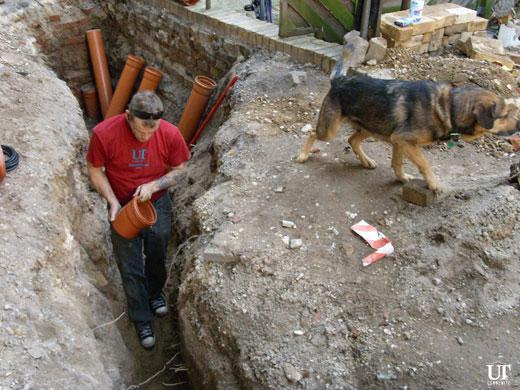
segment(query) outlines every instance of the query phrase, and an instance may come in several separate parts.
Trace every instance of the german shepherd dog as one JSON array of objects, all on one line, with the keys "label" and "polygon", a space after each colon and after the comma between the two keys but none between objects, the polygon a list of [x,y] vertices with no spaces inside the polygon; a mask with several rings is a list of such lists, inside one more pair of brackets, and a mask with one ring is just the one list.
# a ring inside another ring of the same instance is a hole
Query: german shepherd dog
[{"label": "german shepherd dog", "polygon": [[419,170],[425,179],[429,188],[439,194],[442,189],[421,149],[422,146],[449,139],[455,134],[466,140],[471,140],[479,137],[486,133],[499,134],[512,134],[520,129],[520,113],[517,107],[507,105],[503,98],[482,88],[471,86],[454,87],[449,84],[429,81],[406,81],[377,79],[362,75],[344,76],[335,74],[332,79],[331,87],[324,99],[321,107],[315,132],[312,132],[296,160],[303,163],[309,158],[312,146],[316,140],[328,141],[334,138],[342,122],[347,122],[355,132],[347,139],[364,168],[376,168],[376,162],[367,156],[360,143],[371,136],[391,144],[393,148],[392,167],[398,179],[403,183],[409,180],[413,177],[403,172],[403,157],[408,158]]}]

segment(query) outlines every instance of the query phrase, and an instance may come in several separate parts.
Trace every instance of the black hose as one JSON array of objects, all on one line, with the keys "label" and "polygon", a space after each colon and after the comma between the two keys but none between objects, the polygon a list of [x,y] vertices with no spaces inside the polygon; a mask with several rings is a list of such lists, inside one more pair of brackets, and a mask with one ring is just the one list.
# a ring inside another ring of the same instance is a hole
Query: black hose
[{"label": "black hose", "polygon": [[9,172],[13,171],[18,166],[19,162],[19,155],[14,148],[5,145],[1,145],[4,156],[5,162],[6,171]]}]

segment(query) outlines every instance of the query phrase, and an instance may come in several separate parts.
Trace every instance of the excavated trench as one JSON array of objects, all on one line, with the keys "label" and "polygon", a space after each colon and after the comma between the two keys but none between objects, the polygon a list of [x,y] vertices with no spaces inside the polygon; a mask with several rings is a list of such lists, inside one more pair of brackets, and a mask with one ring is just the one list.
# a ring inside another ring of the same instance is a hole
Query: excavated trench
[{"label": "excavated trench", "polygon": [[[302,131],[312,123],[328,85],[328,77],[311,66],[296,64],[283,55],[251,55],[251,50],[213,32],[210,27],[177,14],[183,7],[164,0],[91,1],[41,0],[34,5],[8,0],[7,6],[20,5],[14,21],[28,27],[45,58],[62,81],[26,71],[22,60],[0,80],[2,107],[10,104],[20,110],[9,115],[23,117],[29,109],[21,109],[23,87],[37,89],[45,80],[51,88],[39,104],[28,100],[33,111],[41,111],[39,131],[23,134],[18,138],[23,160],[19,172],[35,178],[36,199],[46,198],[36,206],[16,194],[0,195],[0,199],[27,207],[39,218],[46,206],[54,216],[51,221],[16,230],[28,218],[19,206],[11,209],[21,215],[0,238],[17,266],[8,269],[6,304],[0,308],[0,320],[10,331],[0,330],[0,387],[30,388],[31,381],[45,387],[120,388],[163,388],[165,384],[199,388],[393,388],[479,388],[486,384],[486,365],[497,361],[517,366],[520,329],[516,325],[519,301],[518,191],[504,184],[504,174],[514,156],[505,151],[496,156],[483,152],[484,144],[468,144],[456,152],[435,147],[425,152],[449,190],[429,208],[416,208],[402,201],[399,186],[390,174],[390,150],[375,142],[366,144],[367,152],[380,163],[379,169],[366,172],[340,142],[320,145],[322,153],[303,166],[290,161],[306,138]],[[250,59],[234,68],[241,78],[233,96],[222,106],[196,147],[187,174],[172,192],[174,219],[168,292],[173,305],[170,317],[157,322],[157,347],[149,353],[139,346],[132,326],[125,316],[112,323],[125,309],[125,300],[107,238],[106,209],[98,194],[88,189],[84,158],[91,121],[83,125],[70,91],[78,95],[81,85],[93,81],[84,33],[93,27],[102,29],[114,85],[129,54],[137,54],[166,73],[158,90],[166,105],[166,119],[178,124],[195,75],[209,75],[220,82],[209,107],[229,80],[230,71],[242,56]],[[362,267],[359,260],[368,253],[366,244],[350,231],[351,224],[363,218],[391,237],[397,252],[373,267]],[[44,254],[42,262],[30,253],[21,260],[15,244],[26,236],[35,238],[25,241],[34,252]],[[41,299],[25,299],[26,311],[16,312],[15,294]],[[298,251],[286,247],[285,238],[300,238],[304,244]],[[61,164],[48,164],[56,155],[56,143],[67,153]],[[12,176],[8,181],[30,191],[29,181]],[[72,216],[62,221],[57,210],[62,203]],[[280,227],[281,219],[295,221],[295,228]],[[15,51],[17,42],[31,41],[13,37],[8,50]],[[294,83],[295,74],[303,74],[307,81]],[[41,174],[42,166],[50,166],[50,173]],[[4,355],[24,368],[5,362]],[[67,111],[55,106],[66,101]],[[8,125],[21,125],[16,117]],[[160,372],[144,386],[138,385]],[[0,48],[6,45],[1,31]],[[192,369],[188,380],[185,367]]]},{"label": "excavated trench", "polygon": [[[189,23],[150,2],[84,2],[78,6],[69,1],[46,1],[33,7],[22,7],[12,10],[19,12],[35,38],[46,62],[69,87],[84,110],[85,102],[81,93],[82,87],[95,82],[89,59],[84,33],[89,29],[100,28],[103,35],[112,83],[114,89],[128,54],[140,55],[150,65],[162,70],[164,74],[158,93],[165,104],[165,119],[175,124],[179,121],[189,94],[193,77],[200,74],[212,77],[219,83],[208,104],[210,109],[229,80],[231,66],[247,51],[215,37],[212,32],[190,27]],[[157,345],[151,352],[143,350],[138,344],[133,327],[125,316],[109,326],[116,326],[132,356],[133,373],[124,373],[121,380],[128,385],[146,382],[147,388],[163,388],[164,384],[178,384],[175,388],[190,388],[190,383],[181,353],[176,308],[177,294],[182,266],[177,255],[198,235],[197,226],[191,222],[191,202],[208,188],[213,180],[214,160],[211,145],[206,144],[202,149],[195,148],[187,174],[173,191],[174,219],[172,227],[172,237],[167,265],[170,276],[166,287],[171,309],[167,318],[154,321]],[[118,273],[112,258],[96,258],[110,253],[109,245],[101,252],[87,246],[86,251],[97,268],[95,273],[101,272],[108,282],[101,291],[110,302],[114,318],[118,318],[124,308],[124,299]],[[225,102],[205,131],[210,134],[216,131],[230,110],[229,102]],[[87,116],[85,112],[85,125],[89,132],[101,119]],[[94,213],[101,216],[105,215],[104,202],[98,202]],[[126,357],[121,359],[120,367],[129,366]],[[99,244],[108,245],[106,238],[99,237]],[[147,382],[146,380],[161,371],[162,375]],[[134,92],[139,84],[140,78],[135,81]],[[99,335],[102,329],[95,331],[96,337],[104,337]],[[80,162],[85,173],[84,162]],[[74,235],[83,234],[77,230]],[[106,235],[107,227],[105,223],[104,230]]]}]

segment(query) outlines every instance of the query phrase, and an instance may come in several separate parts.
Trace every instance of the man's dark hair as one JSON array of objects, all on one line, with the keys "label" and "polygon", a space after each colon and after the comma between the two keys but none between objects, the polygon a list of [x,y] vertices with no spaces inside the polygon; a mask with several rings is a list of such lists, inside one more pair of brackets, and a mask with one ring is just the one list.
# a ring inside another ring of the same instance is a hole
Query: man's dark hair
[{"label": "man's dark hair", "polygon": [[143,91],[135,94],[132,98],[130,102],[128,107],[129,113],[129,119],[132,120],[136,117],[138,118],[144,114],[158,115],[158,119],[145,119],[143,124],[147,127],[153,127],[157,121],[162,115],[164,108],[163,104],[161,100],[154,92],[150,91]]}]

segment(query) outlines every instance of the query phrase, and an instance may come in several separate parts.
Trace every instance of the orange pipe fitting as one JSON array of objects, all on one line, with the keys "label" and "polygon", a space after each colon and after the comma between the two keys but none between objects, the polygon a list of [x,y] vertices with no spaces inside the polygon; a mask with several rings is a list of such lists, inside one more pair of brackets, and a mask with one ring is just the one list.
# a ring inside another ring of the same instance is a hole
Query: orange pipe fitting
[{"label": "orange pipe fitting", "polygon": [[96,88],[91,84],[87,84],[80,87],[83,98],[86,113],[87,117],[94,119],[99,119],[99,108],[97,100],[97,95]]},{"label": "orange pipe fitting", "polygon": [[133,89],[138,74],[145,62],[145,60],[139,56],[129,55],[128,56],[126,63],[116,87],[115,91],[104,119],[107,119],[118,114],[121,114],[125,109]]},{"label": "orange pipe fitting", "polygon": [[138,89],[140,91],[149,90],[155,92],[163,76],[163,72],[156,68],[149,66],[148,65],[145,69],[142,80]]},{"label": "orange pipe fitting", "polygon": [[157,220],[157,215],[156,210],[151,201],[139,202],[137,197],[135,197],[121,209],[112,223],[113,228],[119,235],[128,239],[131,239],[137,236],[141,230],[149,227],[155,224]]},{"label": "orange pipe fitting", "polygon": [[6,175],[6,170],[5,159],[3,151],[1,147],[0,148],[0,182],[2,182]]},{"label": "orange pipe fitting", "polygon": [[192,138],[193,133],[205,109],[212,91],[216,88],[216,82],[210,78],[205,76],[196,76],[193,85],[192,91],[186,105],[180,121],[178,127],[186,142],[189,142]]},{"label": "orange pipe fitting", "polygon": [[102,37],[100,29],[93,29],[86,32],[90,56],[92,64],[102,113],[104,118],[109,106],[112,96],[112,88],[107,59]]}]

